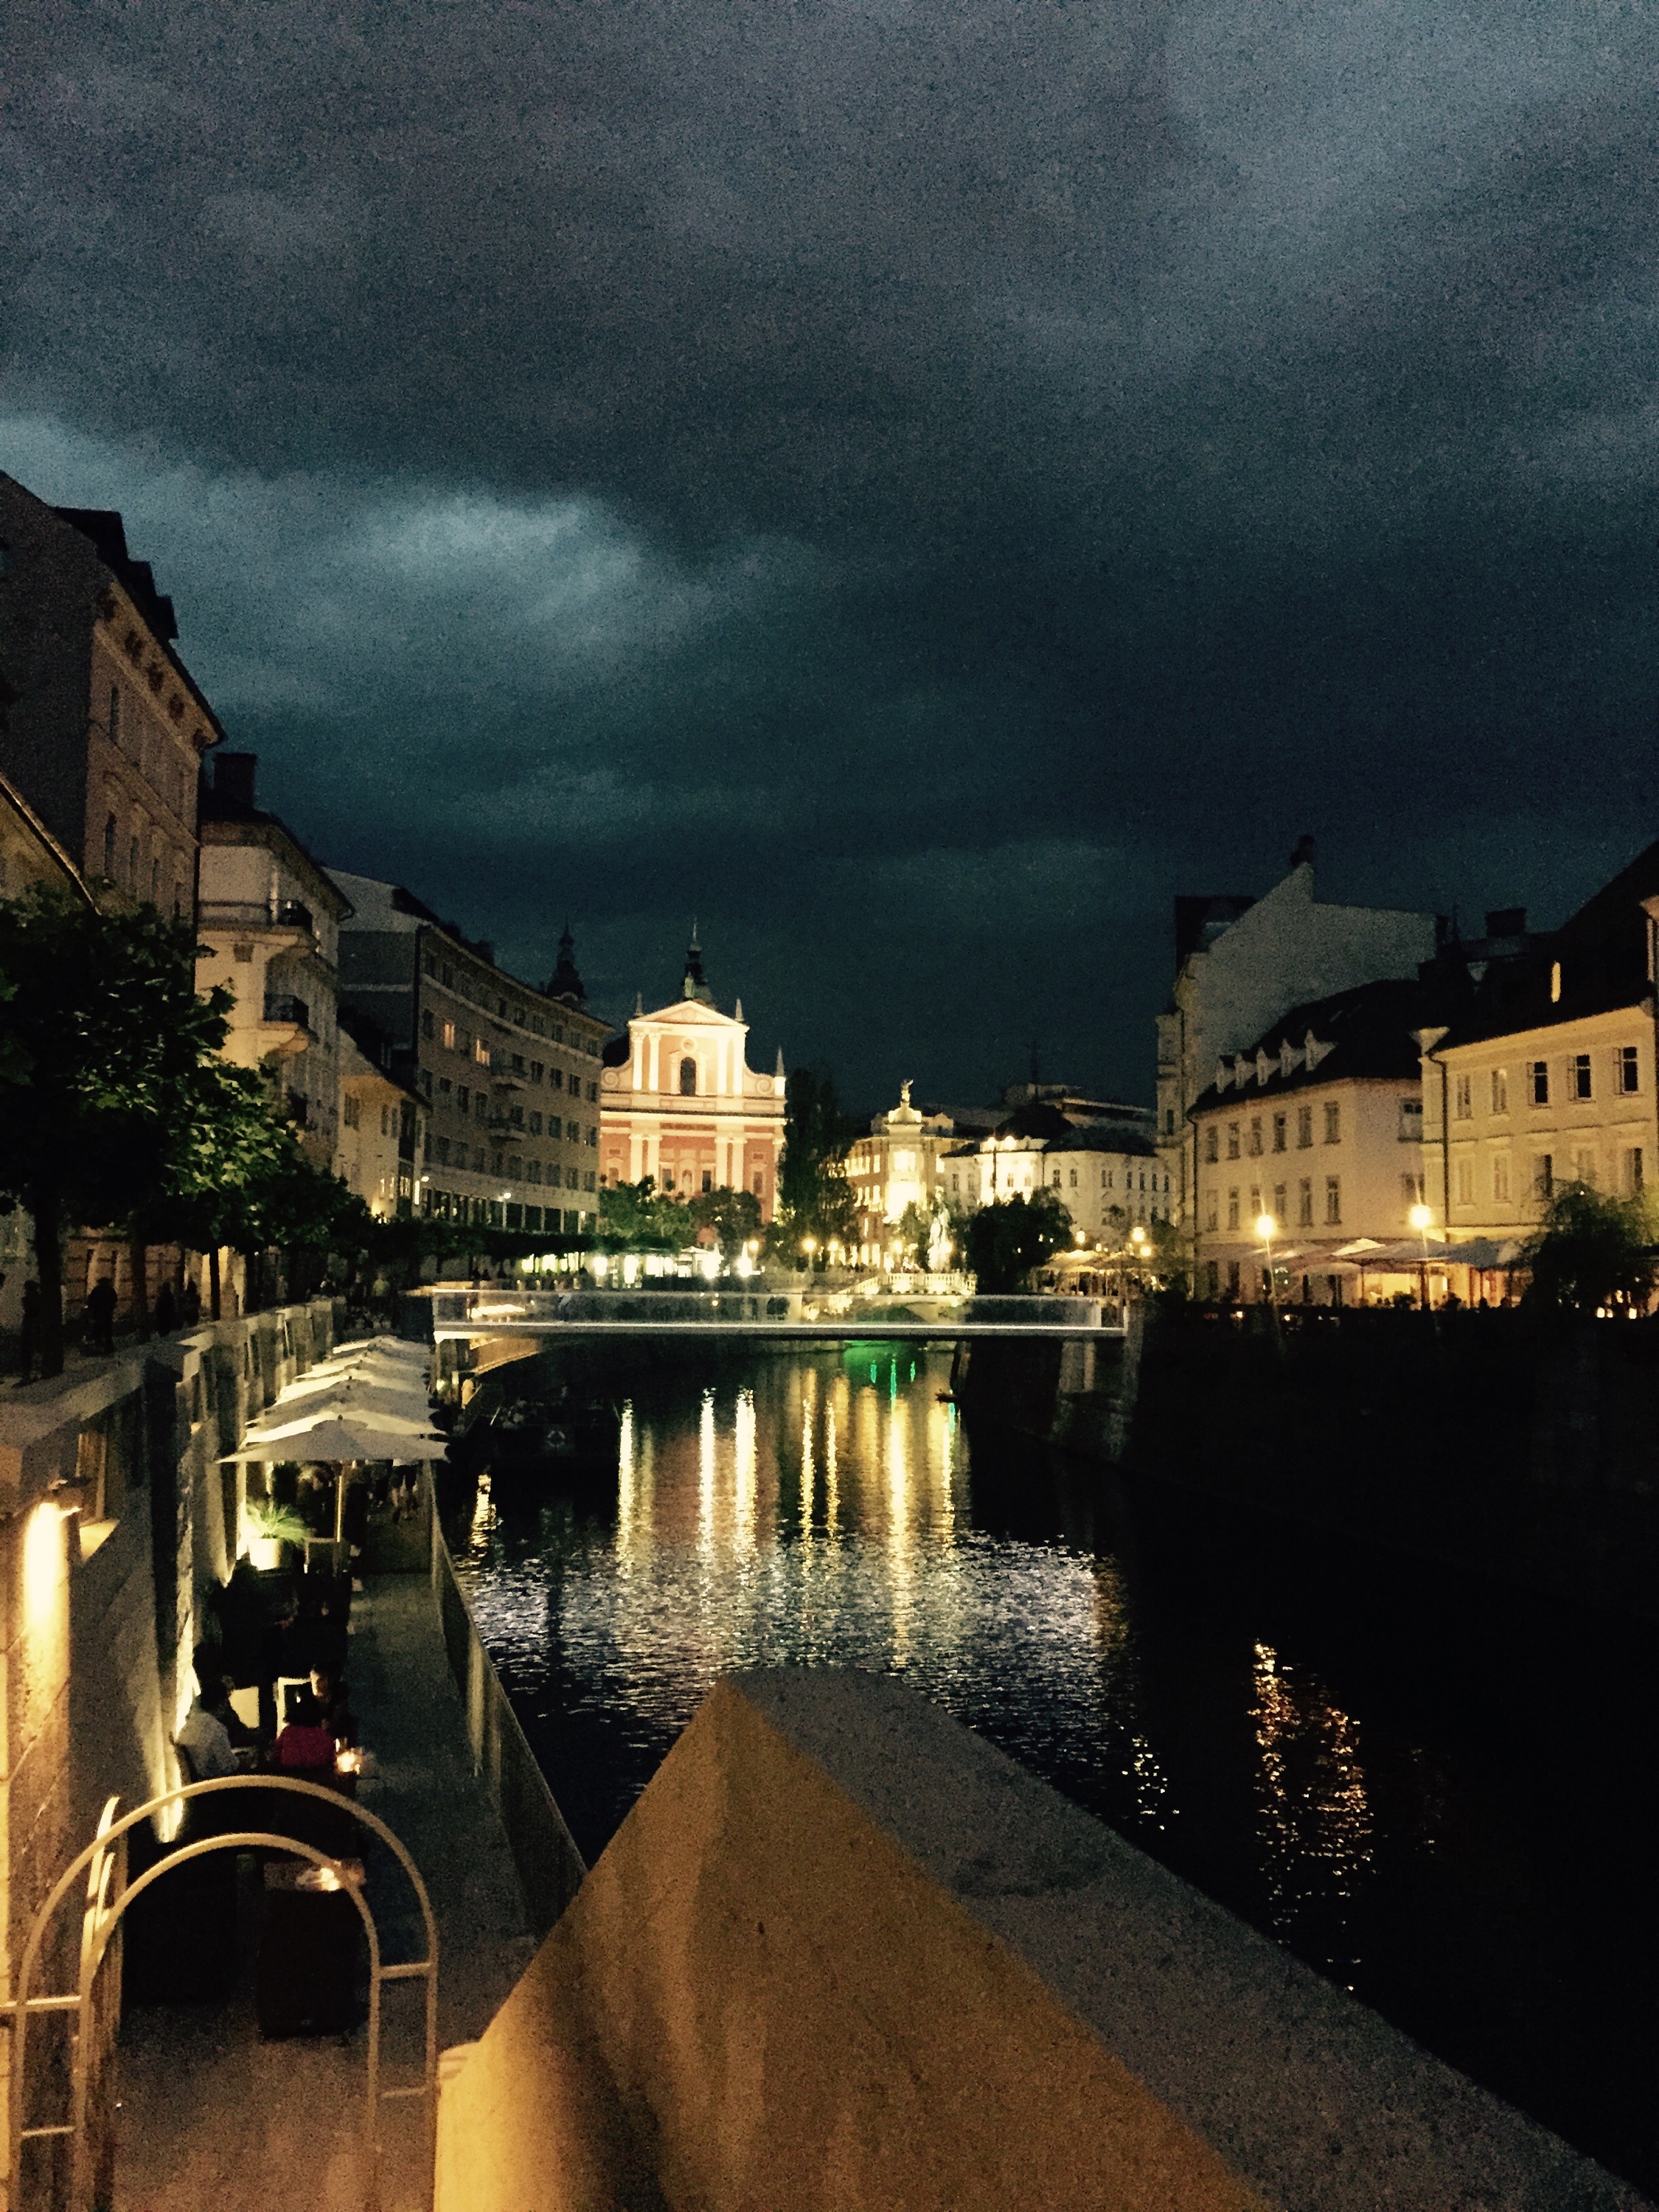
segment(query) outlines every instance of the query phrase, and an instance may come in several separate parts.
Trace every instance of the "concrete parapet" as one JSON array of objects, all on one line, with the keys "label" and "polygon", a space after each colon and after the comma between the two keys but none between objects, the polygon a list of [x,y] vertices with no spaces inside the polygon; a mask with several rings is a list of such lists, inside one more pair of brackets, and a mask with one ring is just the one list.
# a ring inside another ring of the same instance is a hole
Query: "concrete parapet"
[{"label": "concrete parapet", "polygon": [[447,2069],[440,2118],[438,2212],[586,2212],[657,2205],[699,2212],[1632,2212],[1646,2200],[1455,2073],[935,1708],[887,1677],[785,1669],[729,1677],[713,1691],[483,2039]]}]

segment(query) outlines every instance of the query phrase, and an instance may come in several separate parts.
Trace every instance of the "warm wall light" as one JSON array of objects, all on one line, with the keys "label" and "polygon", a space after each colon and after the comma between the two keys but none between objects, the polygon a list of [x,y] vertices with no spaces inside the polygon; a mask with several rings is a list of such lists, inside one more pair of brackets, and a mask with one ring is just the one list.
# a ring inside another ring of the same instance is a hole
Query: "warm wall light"
[{"label": "warm wall light", "polygon": [[1426,1232],[1432,1224],[1433,1218],[1431,1209],[1425,1204],[1419,1201],[1409,1208],[1408,1223],[1413,1231],[1421,1235]]},{"label": "warm wall light", "polygon": [[1256,1219],[1255,1225],[1256,1235],[1265,1242],[1270,1241],[1276,1233],[1277,1224],[1274,1217],[1264,1212]]},{"label": "warm wall light", "polygon": [[48,1498],[37,1504],[30,1514],[25,1528],[23,1545],[23,1595],[27,1630],[37,1632],[65,1613],[67,1566],[64,1530],[64,1516],[55,1500]]}]

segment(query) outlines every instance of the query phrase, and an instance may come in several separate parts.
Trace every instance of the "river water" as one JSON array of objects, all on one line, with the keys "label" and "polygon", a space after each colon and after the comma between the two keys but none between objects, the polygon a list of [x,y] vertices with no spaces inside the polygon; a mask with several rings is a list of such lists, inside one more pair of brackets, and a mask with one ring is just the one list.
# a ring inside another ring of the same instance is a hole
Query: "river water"
[{"label": "river water", "polygon": [[489,1474],[458,1504],[452,1534],[481,1633],[585,1856],[597,1856],[720,1672],[763,1664],[846,1665],[894,1672],[1449,2059],[1650,2191],[1659,2191],[1659,1916],[1652,1871],[1656,1805],[1650,1753],[1659,1682],[1644,1643],[1595,1632],[1543,1602],[1511,1604],[1195,1514],[1126,1500],[1104,1475],[1003,1439],[969,1441],[958,1408],[943,1400],[949,1355],[901,1346],[786,1355],[664,1358],[594,1373],[625,1406],[620,1475],[554,1483]]}]

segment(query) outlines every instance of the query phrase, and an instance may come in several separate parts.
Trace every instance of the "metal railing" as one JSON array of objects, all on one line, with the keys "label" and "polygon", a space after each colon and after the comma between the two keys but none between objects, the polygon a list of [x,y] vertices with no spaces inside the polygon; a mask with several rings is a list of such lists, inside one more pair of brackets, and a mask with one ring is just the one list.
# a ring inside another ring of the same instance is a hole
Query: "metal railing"
[{"label": "metal railing", "polygon": [[677,1283],[671,1291],[645,1288],[550,1291],[515,1286],[436,1290],[430,1295],[434,1340],[500,1334],[575,1340],[600,1337],[768,1338],[804,1342],[969,1340],[990,1337],[1074,1340],[1124,1334],[1123,1310],[1075,1295],[999,1297],[883,1296],[860,1300],[846,1294],[817,1302],[808,1293],[746,1289],[738,1277],[699,1292]]},{"label": "metal railing", "polygon": [[309,1032],[312,1029],[309,1006],[305,1000],[291,994],[267,994],[264,1003],[264,1018],[266,1023],[295,1024]]},{"label": "metal railing", "polygon": [[479,1637],[441,1527],[434,1500],[429,1499],[432,1534],[432,1578],[447,1657],[462,1699],[476,1769],[489,1790],[501,1819],[538,1940],[557,1922],[585,1878],[586,1867]]}]

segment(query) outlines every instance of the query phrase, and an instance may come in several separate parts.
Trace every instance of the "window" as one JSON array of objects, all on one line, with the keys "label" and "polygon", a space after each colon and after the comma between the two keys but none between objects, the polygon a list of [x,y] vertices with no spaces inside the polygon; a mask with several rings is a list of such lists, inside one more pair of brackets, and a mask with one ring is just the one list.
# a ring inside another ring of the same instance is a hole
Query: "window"
[{"label": "window", "polygon": [[1571,1064],[1569,1073],[1571,1097],[1577,1100],[1589,1100],[1592,1097],[1591,1055],[1586,1052],[1575,1056]]},{"label": "window", "polygon": [[483,1038],[479,1037],[473,1041],[472,1054],[475,1060],[478,1065],[488,1067],[492,1062],[489,1048]]},{"label": "window", "polygon": [[1211,1123],[1206,1129],[1204,1158],[1208,1164],[1214,1164],[1218,1160],[1219,1148],[1219,1132],[1216,1124]]},{"label": "window", "polygon": [[1263,1151],[1261,1118],[1255,1115],[1250,1121],[1249,1149],[1251,1157],[1260,1157]]},{"label": "window", "polygon": [[1312,1106],[1304,1105],[1298,1110],[1298,1128],[1297,1141],[1298,1148],[1310,1148],[1314,1141],[1314,1116]]},{"label": "window", "polygon": [[436,1140],[436,1153],[439,1164],[447,1165],[450,1160],[451,1141],[448,1137],[441,1135]]},{"label": "window", "polygon": [[1061,1188],[1061,1171],[1057,1166],[1053,1170],[1052,1179],[1052,1187],[1056,1189]]},{"label": "window", "polygon": [[713,1176],[712,1170],[705,1170],[702,1171],[701,1186],[702,1193],[708,1194],[713,1190]]},{"label": "window", "polygon": [[108,734],[111,744],[118,746],[121,740],[122,721],[122,696],[118,687],[112,687],[109,694],[108,712]]},{"label": "window", "polygon": [[1288,1221],[1287,1205],[1287,1186],[1279,1185],[1275,1187],[1273,1195],[1273,1214],[1275,1220],[1282,1228]]},{"label": "window", "polygon": [[[1100,1172],[1100,1183],[1103,1189],[1109,1186],[1109,1170],[1103,1167]],[[957,1188],[957,1176],[953,1170],[951,1180],[951,1186],[953,1190]]]},{"label": "window", "polygon": [[1281,1112],[1273,1116],[1273,1150],[1276,1152],[1284,1152],[1287,1148],[1287,1116]]},{"label": "window", "polygon": [[1510,1198],[1510,1163],[1508,1157],[1501,1154],[1494,1157],[1492,1168],[1492,1197],[1496,1204],[1507,1205]]},{"label": "window", "polygon": [[422,964],[425,975],[433,981],[438,978],[438,963],[434,956],[428,954],[424,957]]},{"label": "window", "polygon": [[1529,1064],[1530,1094],[1533,1103],[1536,1106],[1548,1105],[1550,1094],[1548,1063],[1541,1059]]},{"label": "window", "polygon": [[1213,1192],[1209,1196],[1207,1203],[1206,1228],[1212,1231],[1217,1231],[1218,1224],[1218,1199]]},{"label": "window", "polygon": [[[757,1196],[763,1195],[764,1171],[757,1169],[753,1174],[752,1185],[754,1192]],[[953,1176],[953,1188],[956,1180]]]},{"label": "window", "polygon": [[456,1047],[457,1031],[455,1023],[452,1020],[446,1020],[442,1025],[442,1043],[446,1048],[453,1051]]},{"label": "window", "polygon": [[487,1100],[484,1093],[481,1090],[474,1094],[473,1107],[475,1118],[481,1121],[485,1121],[487,1115]]},{"label": "window", "polygon": [[556,1065],[550,1070],[550,1078],[552,1087],[556,1090],[562,1090],[564,1084],[564,1072]]},{"label": "window", "polygon": [[1314,1220],[1314,1190],[1311,1178],[1304,1177],[1299,1181],[1297,1218],[1299,1226],[1312,1226]]},{"label": "window", "polygon": [[342,1121],[345,1127],[355,1128],[360,1127],[361,1102],[356,1096],[346,1095],[342,1101]]},{"label": "window", "polygon": [[1164,1129],[1166,1136],[1173,1136],[1175,1133],[1176,1116],[1174,1108],[1166,1108],[1164,1116]]},{"label": "window", "polygon": [[1561,996],[1562,984],[1562,968],[1559,961],[1552,962],[1550,974],[1550,998],[1552,1003],[1559,1003]]},{"label": "window", "polygon": [[1077,1168],[1073,1167],[1069,1170],[1069,1187],[1073,1189],[1077,1189],[1079,1179]]},{"label": "window", "polygon": [[587,1097],[590,1103],[597,1103],[599,1097],[599,1085],[597,1080],[589,1082],[587,1088]]},{"label": "window", "polygon": [[681,1060],[679,1066],[678,1079],[679,1093],[683,1096],[694,1096],[696,1091],[696,1065],[694,1058],[687,1057]]},{"label": "window", "polygon": [[1423,1201],[1424,1194],[1424,1178],[1417,1173],[1407,1173],[1401,1177],[1401,1200],[1402,1212],[1408,1215],[1411,1208]]},{"label": "window", "polygon": [[544,1082],[545,1073],[545,1067],[544,1063],[538,1060],[532,1060],[530,1072],[532,1081],[538,1085]]},{"label": "window", "polygon": [[1642,1146],[1636,1146],[1626,1149],[1623,1163],[1623,1176],[1625,1194],[1629,1196],[1637,1196],[1644,1189],[1644,1153]]},{"label": "window", "polygon": [[1228,1192],[1228,1215],[1227,1224],[1230,1229],[1237,1229],[1240,1225],[1240,1194],[1236,1188]]},{"label": "window", "polygon": [[1324,1140],[1326,1144],[1336,1144],[1341,1140],[1340,1102],[1331,1101],[1324,1104]]},{"label": "window", "polygon": [[1455,1075],[1453,1089],[1455,1118],[1463,1121],[1473,1117],[1472,1093],[1473,1090],[1472,1074],[1464,1073]]},{"label": "window", "polygon": [[468,1114],[470,1109],[471,1093],[467,1085],[461,1085],[457,1088],[456,1099],[458,1109],[463,1115]]},{"label": "window", "polygon": [[1614,1056],[1615,1089],[1622,1095],[1632,1095],[1639,1091],[1639,1070],[1637,1047],[1627,1046],[1616,1049]]},{"label": "window", "polygon": [[383,1138],[391,1134],[390,1116],[390,1109],[383,1103],[380,1109],[380,1133]]},{"label": "window", "polygon": [[421,1028],[422,1037],[430,1040],[434,1035],[434,1018],[430,1010],[422,1010],[421,1020]]},{"label": "window", "polygon": [[543,1127],[543,1118],[540,1113],[533,1111],[528,1115],[528,1127],[530,1133],[533,1135],[541,1135]]},{"label": "window", "polygon": [[1491,1072],[1491,1110],[1494,1115],[1506,1115],[1508,1111],[1508,1092],[1507,1069],[1495,1066]]},{"label": "window", "polygon": [[1465,1206],[1474,1202],[1474,1163],[1471,1159],[1462,1158],[1457,1162],[1455,1170],[1455,1188],[1457,1202]]},{"label": "window", "polygon": [[1553,1162],[1552,1155],[1545,1154],[1535,1157],[1534,1166],[1533,1187],[1534,1198],[1547,1203],[1553,1196],[1554,1186]]},{"label": "window", "polygon": [[1595,1152],[1586,1148],[1579,1148],[1575,1154],[1574,1179],[1580,1183],[1593,1188],[1596,1186],[1597,1178]]},{"label": "window", "polygon": [[1240,1156],[1240,1124],[1235,1121],[1228,1124],[1227,1156],[1229,1159],[1237,1159]]},{"label": "window", "polygon": [[1340,1186],[1340,1178],[1333,1176],[1326,1178],[1326,1193],[1325,1221],[1328,1225],[1340,1225],[1341,1221]]},{"label": "window", "polygon": [[1260,1187],[1251,1186],[1249,1193],[1249,1222],[1252,1228],[1262,1212],[1262,1197]]}]

